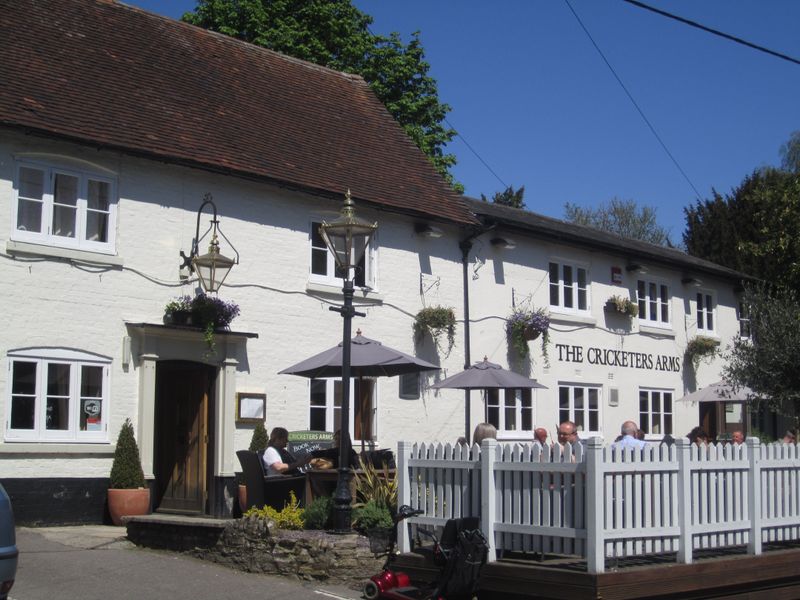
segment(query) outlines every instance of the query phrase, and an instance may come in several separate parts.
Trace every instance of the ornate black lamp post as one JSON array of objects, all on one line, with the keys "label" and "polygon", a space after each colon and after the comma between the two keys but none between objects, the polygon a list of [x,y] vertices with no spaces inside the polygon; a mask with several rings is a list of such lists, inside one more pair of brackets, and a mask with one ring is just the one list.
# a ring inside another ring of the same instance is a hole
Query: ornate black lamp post
[{"label": "ornate black lamp post", "polygon": [[320,227],[320,234],[329,249],[333,254],[344,279],[343,288],[343,306],[329,308],[343,316],[342,391],[339,464],[337,486],[334,496],[334,526],[337,531],[346,532],[351,530],[351,495],[349,481],[351,475],[349,462],[351,441],[349,432],[351,345],[351,328],[352,316],[366,316],[354,310],[353,305],[354,288],[351,271],[360,260],[378,226],[377,222],[370,223],[355,216],[354,204],[348,189],[339,217],[330,223],[323,221]]},{"label": "ornate black lamp post", "polygon": [[[206,293],[218,291],[233,266],[239,262],[239,254],[219,227],[219,222],[217,216],[217,209],[212,199],[211,194],[207,193],[197,213],[196,232],[188,258],[181,250],[180,255],[183,259],[182,267],[187,267],[198,275],[199,283]],[[211,231],[212,235],[207,254],[199,255],[199,225],[202,211],[209,204],[213,210],[213,218],[211,222]],[[234,260],[219,253],[219,248],[218,234],[222,236],[237,256]]]}]

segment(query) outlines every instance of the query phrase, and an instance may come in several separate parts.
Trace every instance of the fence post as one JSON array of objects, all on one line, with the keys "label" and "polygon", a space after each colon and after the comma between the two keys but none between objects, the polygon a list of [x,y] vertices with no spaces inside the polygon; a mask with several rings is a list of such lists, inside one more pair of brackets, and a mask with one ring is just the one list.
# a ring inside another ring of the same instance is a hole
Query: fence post
[{"label": "fence post", "polygon": [[692,512],[691,473],[690,450],[691,444],[687,438],[678,438],[675,443],[678,461],[678,473],[677,490],[679,534],[678,562],[688,564],[692,563],[693,550],[692,545],[692,530],[691,526]]},{"label": "fence post", "polygon": [[603,437],[594,437],[589,439],[586,445],[585,465],[586,469],[586,489],[584,494],[586,515],[585,519],[586,535],[587,569],[590,574],[603,573],[605,564],[604,539],[604,490]]},{"label": "fence post", "polygon": [[[398,444],[396,477],[398,477],[398,508],[403,505],[410,505],[410,484],[408,464],[408,460],[411,454],[412,444],[406,441],[400,441]],[[402,521],[396,526],[399,527],[397,539],[398,541],[398,548],[401,553],[411,552],[408,523]]]},{"label": "fence post", "polygon": [[749,480],[747,488],[750,525],[748,547],[748,554],[758,555],[762,553],[762,508],[761,504],[762,492],[761,464],[762,454],[762,446],[758,437],[748,437],[746,441],[749,463],[748,476]]},{"label": "fence post", "polygon": [[488,546],[488,554],[487,561],[493,563],[496,559],[495,523],[496,517],[496,495],[494,465],[497,446],[497,440],[492,438],[486,438],[481,443],[481,530],[486,539]]}]

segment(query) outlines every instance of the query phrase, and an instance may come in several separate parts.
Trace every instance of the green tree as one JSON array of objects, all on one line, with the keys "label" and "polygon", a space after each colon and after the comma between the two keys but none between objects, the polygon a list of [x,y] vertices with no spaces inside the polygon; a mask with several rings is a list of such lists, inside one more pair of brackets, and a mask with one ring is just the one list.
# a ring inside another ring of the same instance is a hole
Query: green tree
[{"label": "green tree", "polygon": [[130,419],[126,419],[118,436],[110,476],[109,487],[113,489],[133,489],[145,487],[145,481],[138,448],[135,439],[133,427]]},{"label": "green tree", "polygon": [[784,170],[796,173],[800,173],[800,131],[795,131],[790,134],[789,140],[781,146],[780,152],[782,160],[781,167]]},{"label": "green tree", "polygon": [[686,227],[683,238],[688,253],[746,273],[779,286],[800,289],[800,174],[772,168],[756,170],[728,195],[722,196],[715,192],[712,199],[701,201],[685,209]]},{"label": "green tree", "polygon": [[252,452],[258,452],[266,449],[268,445],[268,436],[263,422],[257,422],[254,428],[249,449]]},{"label": "green tree", "polygon": [[444,153],[444,147],[456,134],[455,130],[443,125],[449,106],[438,101],[437,81],[429,75],[430,65],[425,60],[419,32],[414,32],[409,43],[404,45],[399,33],[394,32],[387,36],[373,35],[368,28],[374,19],[353,6],[349,0],[198,0],[195,10],[182,15],[184,21],[258,45],[340,71],[361,75],[387,109],[415,143],[426,155],[440,174],[461,193],[464,187],[454,182],[449,170],[456,162],[455,155]]},{"label": "green tree", "polygon": [[565,219],[573,223],[605,231],[629,238],[669,247],[673,246],[669,236],[669,232],[658,224],[656,216],[657,211],[655,207],[645,206],[639,207],[633,199],[625,200],[614,197],[607,203],[602,203],[596,209],[586,208],[570,203],[565,203]]},{"label": "green tree", "polygon": [[757,409],[763,406],[777,413],[794,418],[797,425],[800,406],[800,371],[797,367],[796,357],[800,355],[800,299],[795,290],[769,288],[764,285],[748,286],[743,300],[748,305],[750,324],[750,338],[736,337],[730,350],[725,353],[726,364],[723,370],[723,377],[737,387],[748,386],[757,397],[751,402],[751,408]]},{"label": "green tree", "polygon": [[[504,191],[494,193],[491,200],[493,203],[520,209],[525,209],[524,194],[525,189],[524,185],[516,190],[513,189],[513,186],[508,186]],[[486,202],[490,201],[485,195],[481,194],[481,199]]]}]

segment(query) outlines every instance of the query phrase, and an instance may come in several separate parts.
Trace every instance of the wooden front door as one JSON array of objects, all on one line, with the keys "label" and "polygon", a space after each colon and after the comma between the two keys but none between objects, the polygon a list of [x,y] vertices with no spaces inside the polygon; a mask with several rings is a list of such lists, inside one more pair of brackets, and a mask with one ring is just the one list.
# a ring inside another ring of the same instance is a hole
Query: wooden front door
[{"label": "wooden front door", "polygon": [[214,370],[206,365],[180,361],[167,361],[158,364],[156,380],[156,422],[155,426],[156,444],[155,453],[157,510],[173,512],[205,513],[207,509],[208,488],[207,483],[207,473],[209,410],[213,399],[212,386],[215,375]]}]

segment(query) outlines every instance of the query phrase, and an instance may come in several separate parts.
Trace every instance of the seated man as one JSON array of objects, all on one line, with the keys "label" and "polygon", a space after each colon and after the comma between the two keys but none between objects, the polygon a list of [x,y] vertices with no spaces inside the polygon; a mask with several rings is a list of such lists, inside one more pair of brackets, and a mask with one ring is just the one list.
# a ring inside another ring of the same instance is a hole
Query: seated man
[{"label": "seated man", "polygon": [[642,449],[646,447],[647,445],[645,441],[638,438],[637,434],[639,430],[637,424],[632,421],[625,421],[621,427],[622,438],[617,441],[615,441],[612,447],[621,448],[629,448]]}]

